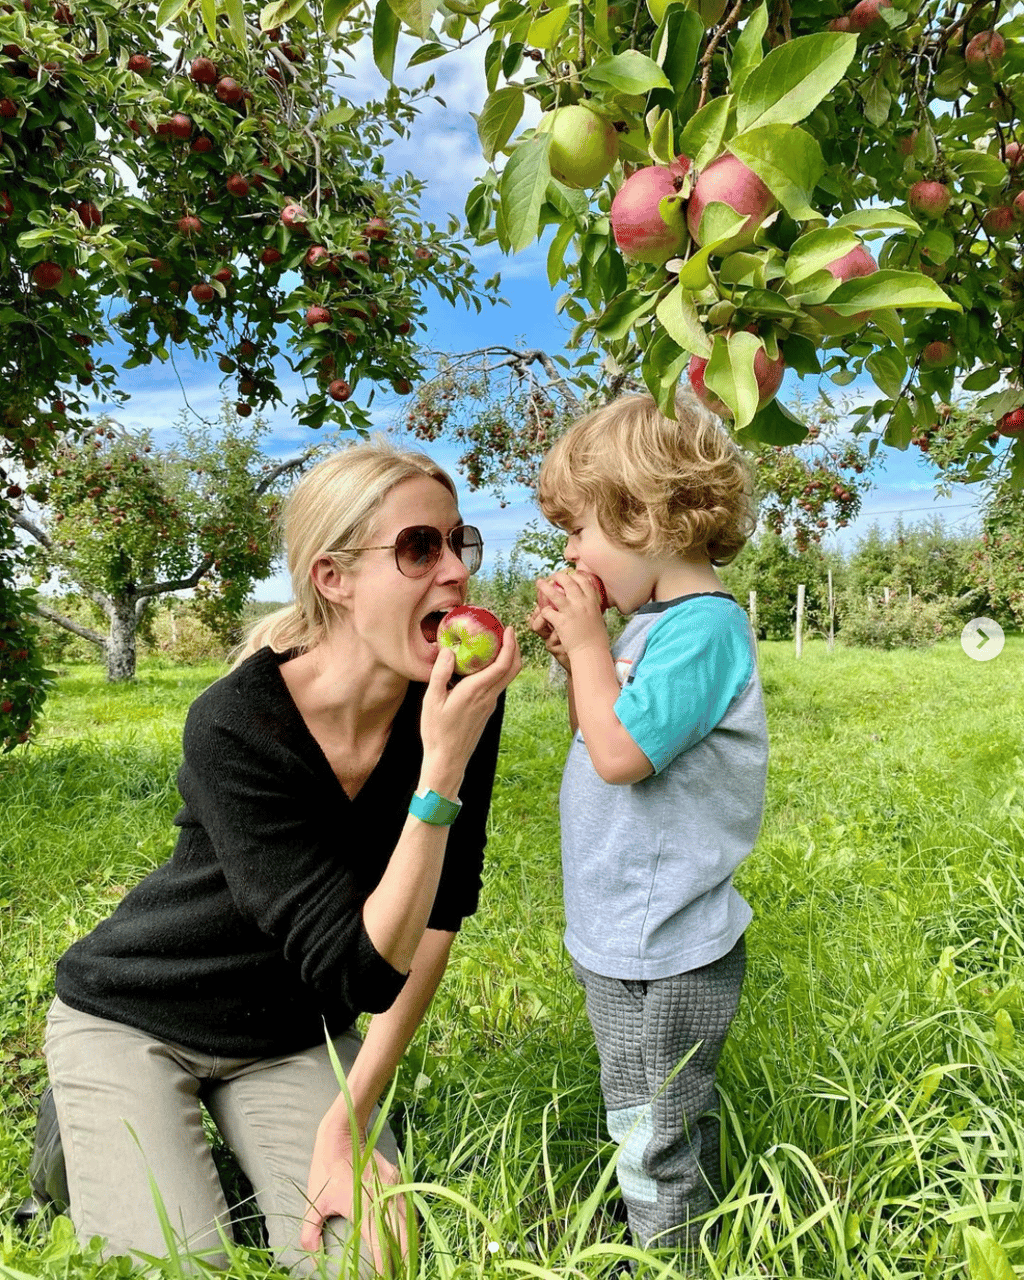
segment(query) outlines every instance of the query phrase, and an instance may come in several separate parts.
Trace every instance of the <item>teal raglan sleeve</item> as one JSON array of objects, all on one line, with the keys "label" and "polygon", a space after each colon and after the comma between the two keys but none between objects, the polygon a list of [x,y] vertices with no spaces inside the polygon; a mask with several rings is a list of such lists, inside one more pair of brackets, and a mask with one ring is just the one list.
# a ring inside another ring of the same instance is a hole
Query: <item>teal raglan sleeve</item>
[{"label": "teal raglan sleeve", "polygon": [[699,743],[721,721],[732,702],[750,681],[755,666],[747,617],[737,604],[712,600],[689,601],[670,610],[650,628],[644,653],[633,662],[630,677],[615,703],[615,714],[659,774],[677,755]]}]

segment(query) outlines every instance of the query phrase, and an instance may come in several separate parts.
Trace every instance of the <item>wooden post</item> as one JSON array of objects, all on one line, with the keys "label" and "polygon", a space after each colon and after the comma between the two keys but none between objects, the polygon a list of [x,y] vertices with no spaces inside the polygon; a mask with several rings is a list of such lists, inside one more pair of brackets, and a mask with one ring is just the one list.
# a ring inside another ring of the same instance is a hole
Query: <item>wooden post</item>
[{"label": "wooden post", "polygon": [[890,601],[890,588],[887,586],[883,588],[884,598],[885,605],[889,605]]},{"label": "wooden post", "polygon": [[796,626],[795,641],[797,658],[802,657],[802,632],[804,608],[805,596],[805,584],[799,584],[797,591]]},{"label": "wooden post", "polygon": [[834,651],[835,629],[835,603],[833,579],[833,571],[829,567],[828,574],[828,606],[829,616],[828,649],[830,653]]},{"label": "wooden post", "polygon": [[748,611],[750,623],[754,637],[755,657],[758,657],[757,622],[757,594],[755,590],[749,591],[749,606]]}]

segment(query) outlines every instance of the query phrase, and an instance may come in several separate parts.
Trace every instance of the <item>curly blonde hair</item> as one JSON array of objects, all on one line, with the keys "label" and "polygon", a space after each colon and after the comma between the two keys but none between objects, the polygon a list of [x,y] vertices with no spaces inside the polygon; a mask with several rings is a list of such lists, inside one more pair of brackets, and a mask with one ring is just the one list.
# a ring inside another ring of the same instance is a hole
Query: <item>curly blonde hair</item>
[{"label": "curly blonde hair", "polygon": [[458,499],[453,479],[424,453],[398,449],[381,433],[367,441],[353,444],[319,461],[295,486],[283,510],[282,524],[294,602],[256,622],[235,654],[234,666],[266,644],[278,652],[293,650],[304,652],[316,646],[326,635],[333,622],[333,607],[323,598],[311,579],[312,566],[328,555],[343,568],[351,568],[361,553],[349,549],[363,546],[370,537],[381,502],[394,487],[404,481],[425,476],[439,481]]},{"label": "curly blonde hair", "polygon": [[722,565],[734,559],[752,534],[756,521],[752,473],[747,460],[717,419],[693,397],[679,397],[674,419],[662,414],[651,395],[630,393],[582,417],[558,440],[542,463],[537,494],[543,514],[554,524],[569,529],[585,511],[592,510],[607,539],[639,554],[672,554],[705,553],[713,564]]}]

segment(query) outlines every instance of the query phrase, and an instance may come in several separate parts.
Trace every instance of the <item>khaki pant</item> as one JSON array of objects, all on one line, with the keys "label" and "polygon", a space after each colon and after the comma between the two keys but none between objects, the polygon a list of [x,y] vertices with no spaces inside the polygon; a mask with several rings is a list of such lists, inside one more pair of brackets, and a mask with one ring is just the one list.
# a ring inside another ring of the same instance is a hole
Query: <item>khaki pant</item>
[{"label": "khaki pant", "polygon": [[[204,1104],[253,1187],[266,1226],[269,1244],[279,1263],[309,1273],[317,1270],[319,1258],[298,1248],[310,1160],[318,1125],[340,1090],[325,1045],[274,1059],[224,1059],[163,1042],[120,1024],[75,1011],[57,999],[48,1014],[45,1050],[67,1167],[71,1217],[80,1240],[103,1236],[107,1254],[144,1253],[164,1258],[169,1253],[157,1207],[158,1195],[180,1248],[218,1266],[227,1263],[220,1232],[231,1237],[228,1207],[204,1130],[200,1103]],[[352,1257],[348,1222],[334,1218],[323,1237],[329,1258]],[[343,1070],[348,1071],[362,1042],[353,1029],[334,1040]],[[329,1276],[374,1275],[368,1257],[326,1270]],[[386,1125],[376,1146],[387,1159],[397,1162],[397,1148]]]}]

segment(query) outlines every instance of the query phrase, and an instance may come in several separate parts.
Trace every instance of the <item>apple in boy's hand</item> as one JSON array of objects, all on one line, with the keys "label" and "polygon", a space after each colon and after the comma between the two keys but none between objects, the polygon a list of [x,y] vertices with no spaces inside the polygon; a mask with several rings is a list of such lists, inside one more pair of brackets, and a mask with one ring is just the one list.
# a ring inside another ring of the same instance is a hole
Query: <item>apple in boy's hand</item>
[{"label": "apple in boy's hand", "polygon": [[455,673],[459,675],[470,675],[483,670],[495,660],[502,646],[504,629],[497,617],[485,608],[472,605],[460,605],[447,612],[438,626],[436,639],[439,645],[452,649],[455,654]]},{"label": "apple in boy's hand", "polygon": [[[568,572],[576,574],[588,581],[598,591],[600,599],[600,608],[603,613],[609,608],[609,602],[603,581],[590,570],[571,568]],[[558,590],[564,591],[557,583],[552,583]],[[547,595],[548,593],[542,589],[542,593]]]}]

